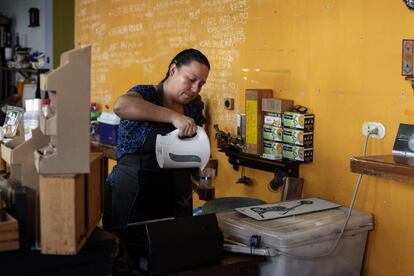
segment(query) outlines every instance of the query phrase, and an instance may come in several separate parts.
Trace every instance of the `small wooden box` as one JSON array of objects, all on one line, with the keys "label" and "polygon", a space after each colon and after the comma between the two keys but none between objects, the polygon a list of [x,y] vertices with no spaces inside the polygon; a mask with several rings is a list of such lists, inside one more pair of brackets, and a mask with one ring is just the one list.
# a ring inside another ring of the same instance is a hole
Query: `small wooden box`
[{"label": "small wooden box", "polygon": [[264,113],[262,110],[262,98],[272,98],[273,91],[269,89],[247,89],[245,96],[246,130],[246,152],[248,153],[260,155],[263,153],[263,133]]},{"label": "small wooden box", "polygon": [[103,164],[102,153],[93,152],[91,155],[90,174],[62,175],[40,175],[40,201],[41,253],[46,254],[76,255],[94,229],[102,216]]},{"label": "small wooden box", "polygon": [[276,98],[263,98],[262,101],[262,111],[266,112],[277,113],[283,113],[283,112],[292,110],[293,106],[293,100]]},{"label": "small wooden box", "polygon": [[0,221],[0,252],[7,251],[18,250],[19,248],[19,241],[18,222],[13,217],[6,213],[6,220],[4,221]]}]

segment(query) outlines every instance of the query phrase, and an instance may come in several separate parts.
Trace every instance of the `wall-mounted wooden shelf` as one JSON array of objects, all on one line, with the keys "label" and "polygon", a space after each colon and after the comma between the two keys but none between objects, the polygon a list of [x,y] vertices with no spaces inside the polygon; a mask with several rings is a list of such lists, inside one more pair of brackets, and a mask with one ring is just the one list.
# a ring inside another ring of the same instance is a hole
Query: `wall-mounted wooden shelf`
[{"label": "wall-mounted wooden shelf", "polygon": [[27,73],[44,73],[49,71],[50,70],[45,68],[41,69],[27,68],[23,68],[5,67],[1,67],[1,70],[8,71],[20,72]]},{"label": "wall-mounted wooden shelf", "polygon": [[269,172],[276,173],[281,171],[292,177],[299,177],[299,166],[300,162],[289,160],[273,160],[265,159],[257,155],[242,152],[237,150],[237,147],[225,145],[219,150],[225,153],[228,157],[229,163],[233,165],[233,170],[238,170],[240,166],[252,168]]},{"label": "wall-mounted wooden shelf", "polygon": [[40,75],[49,71],[49,69],[43,68],[44,69],[24,68],[18,68],[2,67],[0,68],[1,74],[0,78],[2,78],[4,83],[2,87],[1,96],[0,94],[1,99],[5,99],[8,97],[12,95],[12,91],[11,87],[14,86],[14,77],[11,75],[18,72],[23,78],[28,79],[33,75],[36,75],[36,81],[37,85],[36,92],[36,98],[40,98],[41,97],[40,90]]},{"label": "wall-mounted wooden shelf", "polygon": [[386,178],[402,182],[414,183],[414,158],[405,157],[393,155],[377,155],[379,156],[355,157],[351,157],[350,164],[351,172]]},{"label": "wall-mounted wooden shelf", "polygon": [[405,77],[405,80],[409,80],[411,83],[412,88],[414,89],[414,76],[409,76]]},{"label": "wall-mounted wooden shelf", "polygon": [[36,74],[38,78],[40,74],[45,73],[49,71],[49,69],[43,69],[25,68],[15,68],[5,67],[1,67],[1,70],[4,71],[15,72],[20,73],[23,77],[27,79],[28,78],[33,74]]}]

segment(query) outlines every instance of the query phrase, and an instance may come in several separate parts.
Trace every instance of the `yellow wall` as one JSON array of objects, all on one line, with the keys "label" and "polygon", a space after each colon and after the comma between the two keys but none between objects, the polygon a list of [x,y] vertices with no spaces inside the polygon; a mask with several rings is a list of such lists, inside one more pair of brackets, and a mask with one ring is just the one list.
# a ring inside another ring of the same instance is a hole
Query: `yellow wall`
[{"label": "yellow wall", "polygon": [[[383,140],[371,140],[368,147],[368,155],[391,153],[394,138],[399,123],[414,123],[414,95],[410,84],[401,77],[401,39],[406,38],[414,39],[414,12],[407,9],[402,1],[346,0],[267,0],[247,1],[225,0],[196,1],[188,0],[155,1],[109,0],[76,0],[75,38],[77,46],[93,44],[93,99],[111,109],[115,99],[133,85],[139,83],[155,83],[163,77],[171,57],[184,47],[196,47],[205,52],[212,63],[210,78],[202,93],[212,123],[219,123],[221,128],[234,132],[234,115],[244,110],[243,92],[247,88],[272,88],[275,96],[294,99],[295,103],[310,107],[316,116],[313,163],[301,165],[300,174],[305,180],[305,196],[318,196],[347,206],[350,202],[357,176],[349,172],[349,157],[362,155],[364,138],[360,132],[363,121],[378,121],[384,123],[387,133]],[[370,232],[364,270],[367,275],[412,275],[412,257],[414,249],[414,224],[411,219],[414,215],[414,189],[413,185],[364,176],[356,204],[357,209],[373,213],[375,217],[375,230]],[[246,174],[256,181],[251,187],[235,183],[241,173],[233,171],[224,155],[213,148],[213,156],[219,160],[216,195],[221,196],[248,196],[261,198],[269,202],[279,201],[280,194],[271,192],[266,188],[272,174],[246,168]],[[236,108],[233,112],[222,109],[223,97],[235,97]]]}]

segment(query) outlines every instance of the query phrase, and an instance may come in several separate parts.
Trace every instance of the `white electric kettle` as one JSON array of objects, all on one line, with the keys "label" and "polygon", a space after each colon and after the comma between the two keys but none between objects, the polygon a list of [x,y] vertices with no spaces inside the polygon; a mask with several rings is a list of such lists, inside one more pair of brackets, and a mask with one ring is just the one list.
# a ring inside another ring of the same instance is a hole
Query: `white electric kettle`
[{"label": "white electric kettle", "polygon": [[156,137],[156,158],[160,168],[199,168],[202,170],[208,163],[210,155],[210,148],[209,139],[203,128],[198,126],[196,136],[189,138],[181,138],[178,136],[179,130],[177,129],[164,136],[158,134]]}]

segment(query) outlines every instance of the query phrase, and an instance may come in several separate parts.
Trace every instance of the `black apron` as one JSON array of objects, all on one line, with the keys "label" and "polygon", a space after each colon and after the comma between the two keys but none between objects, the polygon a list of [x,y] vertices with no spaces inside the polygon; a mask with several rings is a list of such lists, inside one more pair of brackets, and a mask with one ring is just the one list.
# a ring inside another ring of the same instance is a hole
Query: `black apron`
[{"label": "black apron", "polygon": [[[124,155],[117,163],[115,170],[114,184],[110,192],[105,196],[110,196],[112,200],[110,207],[106,204],[106,208],[111,208],[106,215],[110,216],[111,220],[104,228],[111,228],[122,227],[129,223],[154,219],[169,217],[192,216],[192,190],[191,185],[190,170],[186,169],[177,169],[171,170],[161,169],[156,161],[155,148],[156,138],[157,134],[165,135],[175,129],[174,125],[167,123],[154,123],[141,148],[137,153]],[[158,88],[158,93],[161,94],[161,103],[162,101],[162,89]]]}]

